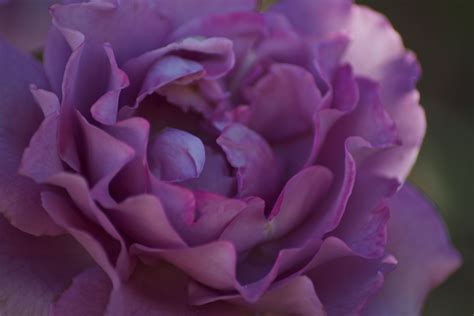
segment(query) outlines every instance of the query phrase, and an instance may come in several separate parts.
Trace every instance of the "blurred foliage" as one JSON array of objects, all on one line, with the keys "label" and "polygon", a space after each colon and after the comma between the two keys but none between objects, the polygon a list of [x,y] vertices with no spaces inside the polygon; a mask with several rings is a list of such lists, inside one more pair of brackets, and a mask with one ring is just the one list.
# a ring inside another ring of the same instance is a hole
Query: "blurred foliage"
[{"label": "blurred foliage", "polygon": [[[468,0],[369,0],[356,0],[357,3],[367,5],[388,16],[391,21],[404,39],[406,46],[416,52],[423,68],[423,78],[419,84],[422,100],[428,119],[428,130],[424,146],[410,180],[427,193],[439,207],[441,213],[447,224],[453,243],[461,251],[464,261],[462,268],[431,294],[426,304],[423,316],[473,315],[474,311],[474,0]],[[267,6],[276,0],[262,0],[263,5]]]}]

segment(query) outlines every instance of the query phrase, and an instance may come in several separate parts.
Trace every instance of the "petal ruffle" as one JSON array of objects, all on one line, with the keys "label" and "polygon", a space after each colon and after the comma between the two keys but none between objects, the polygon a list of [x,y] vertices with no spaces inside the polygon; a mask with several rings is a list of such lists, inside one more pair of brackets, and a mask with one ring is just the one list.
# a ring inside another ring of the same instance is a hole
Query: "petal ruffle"
[{"label": "petal ruffle", "polygon": [[323,304],[328,316],[359,315],[369,298],[373,296],[383,283],[383,272],[393,266],[393,262],[378,259],[376,260],[370,260],[360,257],[349,249],[349,248],[344,242],[337,238],[329,237],[324,242],[320,249],[314,264],[315,268],[308,273]]},{"label": "petal ruffle", "polygon": [[[351,42],[343,59],[353,66],[356,75],[363,76],[379,83],[381,100],[387,112],[396,124],[398,129],[401,146],[388,151],[373,161],[374,168],[389,178],[396,178],[403,182],[414,164],[426,130],[426,121],[424,112],[419,103],[419,95],[415,86],[421,72],[420,67],[413,53],[409,52],[405,49],[401,38],[384,16],[365,7],[353,6],[349,26]],[[367,47],[370,47],[371,58],[367,58]]]}]

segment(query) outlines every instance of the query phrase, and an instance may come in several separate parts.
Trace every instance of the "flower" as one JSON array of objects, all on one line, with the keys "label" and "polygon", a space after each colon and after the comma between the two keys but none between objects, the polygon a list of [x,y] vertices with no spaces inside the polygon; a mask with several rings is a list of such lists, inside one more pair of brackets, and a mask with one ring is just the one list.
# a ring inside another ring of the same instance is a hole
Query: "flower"
[{"label": "flower", "polygon": [[444,226],[425,197],[405,181],[419,150],[425,131],[425,118],[415,85],[421,71],[413,54],[405,49],[399,36],[382,15],[346,0],[282,0],[262,13],[254,0],[101,0],[51,6],[52,25],[46,44],[43,65],[2,41],[0,45],[0,208],[6,220],[0,221],[0,311],[6,315],[254,315],[258,313],[288,315],[413,315],[419,313],[425,296],[460,265],[460,257],[450,244]]}]

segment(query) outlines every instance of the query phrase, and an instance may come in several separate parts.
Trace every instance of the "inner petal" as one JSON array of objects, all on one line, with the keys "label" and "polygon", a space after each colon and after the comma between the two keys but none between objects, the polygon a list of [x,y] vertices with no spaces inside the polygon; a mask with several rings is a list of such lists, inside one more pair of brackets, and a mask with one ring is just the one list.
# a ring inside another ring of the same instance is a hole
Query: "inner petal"
[{"label": "inner petal", "polygon": [[172,128],[165,128],[155,139],[149,151],[149,158],[152,171],[158,178],[167,181],[181,181],[189,179],[198,178],[203,169],[205,160],[205,150],[202,141],[197,137],[185,131]]}]

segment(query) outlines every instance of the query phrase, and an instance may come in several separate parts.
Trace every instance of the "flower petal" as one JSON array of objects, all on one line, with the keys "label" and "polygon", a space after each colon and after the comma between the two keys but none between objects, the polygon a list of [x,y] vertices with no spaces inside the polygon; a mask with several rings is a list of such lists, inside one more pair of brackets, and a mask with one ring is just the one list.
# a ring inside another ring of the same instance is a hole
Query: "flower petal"
[{"label": "flower petal", "polygon": [[166,214],[160,202],[155,196],[149,195],[142,195],[132,197],[126,200],[112,209],[107,211],[107,213],[113,223],[136,242],[147,246],[161,248],[172,248],[185,246],[184,242],[176,232],[167,219]]},{"label": "flower petal", "polygon": [[390,213],[386,202],[393,196],[400,185],[398,181],[393,179],[388,179],[371,174],[367,172],[367,168],[359,168],[357,174],[354,189],[348,203],[347,208],[341,221],[334,234],[346,242],[347,245],[355,252],[362,256],[370,258],[379,258],[384,254],[387,237],[387,223],[389,219]]},{"label": "flower petal", "polygon": [[[421,72],[420,67],[413,53],[407,51],[404,47],[401,37],[393,28],[386,18],[366,7],[353,6],[349,28],[352,41],[344,58],[348,62],[354,67],[355,73],[374,80],[380,84],[380,94],[382,103],[390,116],[398,127],[401,146],[386,152],[380,158],[373,162],[379,173],[384,173],[387,177],[396,178],[403,182],[409,173],[417,157],[426,129],[426,120],[424,112],[419,103],[419,95],[415,86]],[[371,48],[371,58],[366,58],[366,52],[369,44]]]},{"label": "flower petal", "polygon": [[263,205],[258,198],[248,204],[253,206],[240,214],[225,230],[220,238],[224,240],[231,240],[239,252],[243,252],[265,241],[276,240],[291,232],[303,224],[308,217],[317,212],[320,206],[318,205],[326,196],[326,194],[332,183],[332,173],[327,169],[320,166],[315,166],[306,168],[290,179],[282,190],[268,218],[264,215]]},{"label": "flower petal", "polygon": [[279,185],[279,168],[275,159],[273,151],[266,141],[258,134],[245,126],[238,124],[232,124],[224,129],[224,130],[217,140],[217,142],[224,151],[230,164],[237,170],[238,192],[239,196],[259,196],[265,199],[272,197]]},{"label": "flower petal", "polygon": [[187,132],[172,128],[167,128],[155,138],[149,154],[150,164],[155,176],[165,181],[175,181],[177,182],[199,177],[203,169],[205,161],[205,149],[201,140],[197,137]]},{"label": "flower petal", "polygon": [[145,119],[138,117],[134,117],[129,119],[120,121],[113,125],[106,126],[104,130],[118,140],[133,148],[135,152],[134,158],[119,171],[119,172],[112,180],[109,187],[111,196],[115,201],[119,202],[124,200],[128,197],[141,194],[146,193],[149,187],[149,170],[147,158],[147,152],[149,139],[150,123]]},{"label": "flower petal", "polygon": [[205,146],[205,152],[206,158],[202,172],[198,178],[189,180],[181,184],[191,189],[216,193],[225,196],[231,196],[235,195],[237,183],[235,178],[231,171],[232,168],[227,161],[224,153],[209,146]]},{"label": "flower petal", "polygon": [[389,222],[387,251],[395,256],[399,262],[397,268],[386,276],[385,282],[381,290],[370,302],[364,315],[415,315],[419,314],[424,300],[431,289],[441,283],[460,266],[461,262],[460,256],[450,243],[446,230],[433,205],[419,192],[410,185],[406,184],[395,196],[390,202],[391,218]]},{"label": "flower petal", "polygon": [[0,211],[15,226],[26,232],[36,235],[55,235],[62,232],[54,223],[41,206],[39,187],[31,180],[17,173],[23,153],[36,129],[40,126],[42,118],[41,110],[35,103],[29,90],[30,84],[35,84],[43,88],[47,88],[47,81],[39,64],[31,58],[18,52],[7,44],[0,40],[0,91]]},{"label": "flower petal", "polygon": [[50,306],[56,298],[71,281],[74,277],[93,263],[91,259],[78,243],[68,236],[52,237],[34,237],[20,231],[8,224],[4,218],[0,215],[0,280],[0,296],[2,300],[0,307],[0,314],[5,315],[48,315]]},{"label": "flower petal", "polygon": [[[159,6],[147,1],[131,1],[127,0],[118,2],[112,1],[97,1],[64,5],[54,5],[51,10],[53,18],[55,24],[63,34],[73,50],[85,41],[88,50],[86,60],[96,57],[95,52],[102,49],[103,44],[110,43],[114,50],[119,66],[127,60],[156,47],[163,43],[164,38],[170,29],[168,22],[161,12]],[[134,38],[134,44],[130,45],[124,38]],[[92,69],[89,64],[89,71],[96,72],[100,69]]]},{"label": "flower petal", "polygon": [[[269,141],[280,141],[297,136],[313,129],[314,127],[313,117],[321,104],[321,94],[317,87],[313,77],[310,73],[301,67],[285,64],[275,64],[270,69],[267,75],[257,82],[249,93],[251,112],[251,116],[249,126],[264,137]],[[277,130],[274,126],[278,126]]]},{"label": "flower petal", "polygon": [[38,130],[33,136],[29,145],[24,152],[19,172],[24,175],[29,177],[40,183],[44,182],[51,176],[64,170],[59,155],[57,145],[57,135],[59,116],[56,114],[45,118]]},{"label": "flower petal", "polygon": [[[183,77],[192,75],[198,78],[203,76],[207,79],[215,79],[221,77],[231,70],[235,62],[235,58],[232,43],[229,39],[216,37],[207,38],[203,39],[190,37],[178,42],[174,42],[167,45],[147,52],[135,58],[129,60],[123,67],[129,77],[132,85],[126,90],[124,95],[121,99],[121,104],[131,106],[135,108],[150,94],[154,93],[158,89]],[[179,55],[179,53],[186,55],[186,60],[173,55]],[[169,66],[176,65],[181,66],[177,69]]]},{"label": "flower petal", "polygon": [[93,267],[84,271],[76,277],[74,279],[72,283],[56,300],[51,310],[51,316],[60,316],[64,315],[77,316],[82,316],[86,315],[91,316],[100,316],[104,315],[112,288],[111,282],[106,274],[99,267]]},{"label": "flower petal", "polygon": [[111,181],[123,167],[133,159],[135,155],[135,150],[125,143],[120,141],[108,134],[103,130],[91,124],[78,112],[76,112],[79,123],[79,127],[82,133],[82,148],[78,149],[82,151],[83,171],[88,178],[90,184],[93,197],[105,205],[114,204],[114,202],[110,195],[109,186]]},{"label": "flower petal", "polygon": [[90,110],[93,118],[98,122],[106,125],[110,125],[116,122],[117,117],[119,97],[122,90],[129,85],[129,80],[126,74],[118,67],[111,44],[104,44],[104,48],[109,64],[110,72],[109,76],[108,91],[93,104]]},{"label": "flower petal", "polygon": [[370,260],[360,257],[352,252],[342,240],[335,238],[327,238],[318,253],[318,259],[315,264],[316,266],[308,275],[314,283],[316,291],[321,300],[328,315],[334,316],[359,315],[364,306],[369,298],[373,296],[383,283],[383,276],[384,262],[379,260]]},{"label": "flower petal", "polygon": [[352,0],[284,0],[278,2],[270,8],[270,12],[277,12],[287,16],[297,30],[306,35],[312,35],[320,37],[330,33],[340,31],[345,28],[348,21],[350,11],[352,4]]},{"label": "flower petal", "polygon": [[[324,308],[315,291],[312,281],[307,276],[299,276],[292,279],[278,287],[271,289],[263,295],[257,303],[249,305],[254,310],[265,314],[268,313],[273,313],[289,315],[314,316],[322,316],[326,315]],[[229,301],[241,303],[239,299]]]},{"label": "flower petal", "polygon": [[246,210],[248,204],[242,200],[225,198],[225,197],[206,192],[195,192],[197,211],[199,215],[194,224],[190,228],[187,235],[187,239],[190,245],[198,245],[207,243],[217,239],[232,220],[240,213]]},{"label": "flower petal", "polygon": [[168,18],[172,23],[173,27],[176,27],[194,18],[204,17],[208,15],[219,13],[225,13],[245,11],[254,11],[257,7],[257,0],[225,0],[225,3],[220,0],[202,0],[198,2],[191,0],[157,0],[157,6],[164,16]]},{"label": "flower petal", "polygon": [[225,303],[214,303],[202,307],[190,306],[187,301],[187,283],[188,279],[185,274],[175,268],[165,264],[152,266],[138,265],[136,270],[128,282],[113,290],[105,315],[109,316],[124,315],[171,316],[177,315],[196,316],[220,316],[224,315],[235,316],[242,315],[243,311],[241,308]]}]

